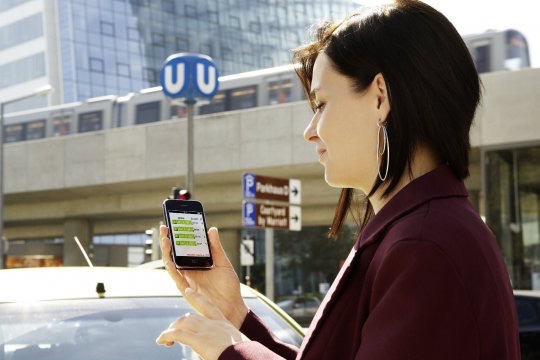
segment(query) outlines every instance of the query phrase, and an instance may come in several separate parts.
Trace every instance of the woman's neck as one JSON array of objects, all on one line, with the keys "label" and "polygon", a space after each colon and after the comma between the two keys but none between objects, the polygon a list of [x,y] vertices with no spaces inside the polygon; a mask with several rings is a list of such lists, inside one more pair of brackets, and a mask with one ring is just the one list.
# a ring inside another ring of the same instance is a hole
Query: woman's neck
[{"label": "woman's neck", "polygon": [[411,162],[410,167],[407,167],[401,176],[398,183],[391,193],[382,198],[382,195],[387,187],[387,183],[383,183],[372,196],[368,198],[376,215],[398,192],[415,179],[433,170],[439,166],[441,162],[433,152],[422,146],[419,146],[416,151]]}]

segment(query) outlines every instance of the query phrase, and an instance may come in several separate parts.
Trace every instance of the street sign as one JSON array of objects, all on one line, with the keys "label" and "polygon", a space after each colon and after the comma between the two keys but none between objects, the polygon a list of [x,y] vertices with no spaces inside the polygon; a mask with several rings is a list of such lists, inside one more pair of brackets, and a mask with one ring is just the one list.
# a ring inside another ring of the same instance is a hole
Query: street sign
[{"label": "street sign", "polygon": [[301,208],[298,206],[292,206],[274,205],[262,204],[245,201],[243,205],[243,226],[248,227],[257,227],[272,228],[287,229],[293,231],[301,231]]},{"label": "street sign", "polygon": [[218,92],[218,71],[216,66],[213,61],[209,56],[201,54],[179,53],[168,57],[163,66],[160,73],[160,81],[164,94],[171,98],[184,98],[186,103],[195,103],[197,98],[210,99]]},{"label": "street sign", "polygon": [[263,176],[249,173],[245,173],[243,176],[243,197],[247,199],[261,199],[285,202],[297,205],[301,203],[301,181],[297,179],[287,179]]},{"label": "street sign", "polygon": [[250,239],[243,239],[241,240],[240,251],[240,260],[241,266],[253,266],[254,264],[254,240]]}]

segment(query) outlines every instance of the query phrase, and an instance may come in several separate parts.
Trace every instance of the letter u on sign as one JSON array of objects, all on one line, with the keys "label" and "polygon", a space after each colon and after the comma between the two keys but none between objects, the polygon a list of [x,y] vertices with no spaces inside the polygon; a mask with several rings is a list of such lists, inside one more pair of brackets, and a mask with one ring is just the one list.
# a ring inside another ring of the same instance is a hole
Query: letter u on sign
[{"label": "letter u on sign", "polygon": [[200,93],[207,96],[213,96],[214,92],[217,88],[217,70],[215,66],[208,64],[196,63],[196,72],[197,86]]},{"label": "letter u on sign", "polygon": [[174,71],[174,65],[170,64],[164,66],[164,82],[163,87],[168,92],[172,94],[176,94],[181,92],[184,86],[185,82],[185,63],[176,63],[176,71]]}]

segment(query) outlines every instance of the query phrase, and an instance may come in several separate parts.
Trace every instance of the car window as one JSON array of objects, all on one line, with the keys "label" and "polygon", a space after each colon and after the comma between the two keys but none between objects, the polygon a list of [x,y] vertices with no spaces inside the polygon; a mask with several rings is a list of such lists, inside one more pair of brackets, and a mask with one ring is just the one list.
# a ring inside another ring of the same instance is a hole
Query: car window
[{"label": "car window", "polygon": [[[171,348],[155,345],[155,339],[170,323],[183,314],[192,311],[183,298],[178,297],[158,298],[143,298],[70,300],[68,301],[46,301],[23,304],[0,304],[0,359],[5,360],[53,360],[75,359],[80,360],[98,359],[102,360],[143,359],[161,360],[174,359],[200,359],[190,348],[176,344]],[[293,344],[302,340],[287,323],[258,299],[245,299],[249,307],[253,309],[279,338]]]},{"label": "car window", "polygon": [[517,297],[516,300],[516,304],[519,322],[520,325],[531,324],[531,323],[540,322],[540,301],[535,301]]}]

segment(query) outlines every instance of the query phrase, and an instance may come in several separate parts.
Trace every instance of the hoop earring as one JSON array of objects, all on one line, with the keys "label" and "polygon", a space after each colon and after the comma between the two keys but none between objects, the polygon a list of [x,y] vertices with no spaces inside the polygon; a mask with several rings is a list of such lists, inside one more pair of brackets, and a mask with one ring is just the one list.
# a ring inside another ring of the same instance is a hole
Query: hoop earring
[{"label": "hoop earring", "polygon": [[[377,143],[377,150],[376,148],[377,157],[378,175],[381,181],[385,181],[387,177],[388,173],[389,165],[389,152],[390,154],[388,135],[387,130],[385,125],[378,122]],[[386,150],[386,170],[383,177],[380,170],[381,164],[381,158],[384,154]],[[380,134],[382,128],[383,134],[383,147],[381,152],[380,148]]]}]

